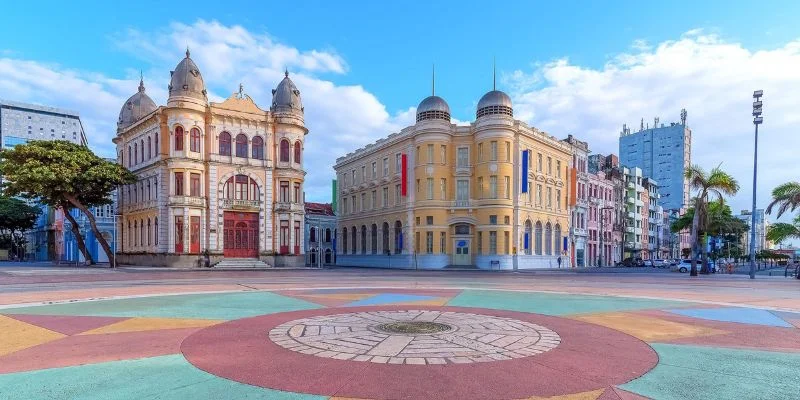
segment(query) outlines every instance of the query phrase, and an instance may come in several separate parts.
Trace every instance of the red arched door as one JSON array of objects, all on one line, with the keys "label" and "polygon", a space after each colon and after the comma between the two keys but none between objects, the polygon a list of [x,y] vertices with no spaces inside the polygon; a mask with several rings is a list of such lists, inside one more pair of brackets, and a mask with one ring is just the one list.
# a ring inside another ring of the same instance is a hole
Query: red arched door
[{"label": "red arched door", "polygon": [[258,217],[258,213],[233,212],[227,211],[224,214],[224,223],[223,236],[224,240],[223,253],[225,257],[254,258],[258,257],[259,228]]}]

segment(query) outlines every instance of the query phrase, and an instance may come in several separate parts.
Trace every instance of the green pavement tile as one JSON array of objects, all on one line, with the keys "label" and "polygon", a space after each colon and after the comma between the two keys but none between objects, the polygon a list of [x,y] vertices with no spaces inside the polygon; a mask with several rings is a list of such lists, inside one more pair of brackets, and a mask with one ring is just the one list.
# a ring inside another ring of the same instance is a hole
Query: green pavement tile
[{"label": "green pavement tile", "polygon": [[196,368],[187,362],[182,355],[169,355],[143,359],[111,362],[79,366],[0,375],[0,399],[14,400],[43,399],[107,400],[126,399],[274,399],[286,400],[325,399],[326,397],[278,391],[244,384],[217,377]]},{"label": "green pavement tile", "polygon": [[269,292],[244,292],[242,293],[198,294],[148,297],[69,303],[6,309],[1,311],[5,314],[72,315],[99,316],[184,318],[229,320],[265,314],[319,308],[320,306],[309,302]]},{"label": "green pavement tile", "polygon": [[577,314],[624,311],[646,309],[669,308],[683,306],[689,303],[660,300],[583,295],[543,293],[516,292],[481,290],[465,290],[446,304],[450,306],[477,307],[535,313],[558,316]]},{"label": "green pavement tile", "polygon": [[662,344],[652,344],[659,356],[659,364],[647,374],[620,387],[626,390],[655,399],[741,399],[756,400],[795,399],[800,398],[800,390],[797,383],[800,366],[800,354],[693,346]]}]

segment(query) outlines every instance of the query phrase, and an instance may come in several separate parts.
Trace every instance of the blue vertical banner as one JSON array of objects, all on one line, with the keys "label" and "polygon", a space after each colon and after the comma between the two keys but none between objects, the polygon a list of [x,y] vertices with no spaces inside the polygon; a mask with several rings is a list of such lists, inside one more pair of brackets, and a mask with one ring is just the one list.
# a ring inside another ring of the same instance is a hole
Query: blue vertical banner
[{"label": "blue vertical banner", "polygon": [[528,167],[529,163],[528,159],[529,155],[529,150],[523,150],[522,153],[522,173],[521,178],[522,184],[522,188],[521,193],[527,193],[529,189],[528,186]]},{"label": "blue vertical banner", "polygon": [[567,252],[568,248],[568,237],[564,236],[566,237],[563,237],[563,251],[566,252]]},{"label": "blue vertical banner", "polygon": [[529,233],[526,232],[524,235],[524,248],[525,250],[529,249]]}]

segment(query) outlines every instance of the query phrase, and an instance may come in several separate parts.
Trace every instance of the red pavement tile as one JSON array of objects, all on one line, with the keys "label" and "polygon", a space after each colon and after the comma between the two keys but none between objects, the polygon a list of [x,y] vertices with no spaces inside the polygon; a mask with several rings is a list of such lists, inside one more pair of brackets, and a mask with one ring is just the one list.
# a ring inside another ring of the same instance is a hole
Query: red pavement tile
[{"label": "red pavement tile", "polygon": [[617,396],[621,400],[649,400],[649,398],[639,395],[622,389],[615,387],[606,391],[613,390]]},{"label": "red pavement tile", "polygon": [[180,348],[187,360],[204,371],[229,379],[253,385],[288,391],[333,396],[379,399],[410,398],[450,399],[477,398],[485,399],[545,397],[596,390],[627,382],[644,374],[657,364],[657,355],[647,344],[633,337],[608,328],[563,318],[499,310],[452,307],[414,307],[414,309],[429,309],[483,314],[529,321],[552,329],[561,336],[561,344],[553,350],[534,356],[505,361],[465,364],[431,365],[426,366],[381,364],[337,360],[307,355],[287,350],[271,342],[265,332],[284,322],[319,315],[380,310],[405,310],[409,306],[374,306],[363,307],[311,310],[274,314],[232,321],[202,330],[184,340]]},{"label": "red pavement tile", "polygon": [[188,329],[177,329],[98,335],[80,335],[68,337],[41,345],[12,353],[0,358],[0,374],[79,365],[173,354],[180,353],[180,343],[188,336],[202,328],[190,328]]},{"label": "red pavement tile", "polygon": [[707,327],[727,332],[725,334],[658,341],[664,343],[702,345],[718,347],[743,348],[789,352],[800,352],[800,329],[768,326],[708,320],[688,317],[662,311],[649,310],[636,312],[638,314],[642,314],[676,322]]},{"label": "red pavement tile", "polygon": [[111,317],[83,316],[42,315],[13,314],[5,315],[20,321],[21,321],[57,332],[67,335],[74,335],[86,331],[121,321],[129,318]]}]

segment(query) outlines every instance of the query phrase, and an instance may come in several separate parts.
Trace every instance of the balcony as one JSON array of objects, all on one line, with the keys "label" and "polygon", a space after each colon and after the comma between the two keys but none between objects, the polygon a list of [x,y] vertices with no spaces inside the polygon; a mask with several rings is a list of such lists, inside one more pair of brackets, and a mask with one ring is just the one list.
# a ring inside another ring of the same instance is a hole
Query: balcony
[{"label": "balcony", "polygon": [[275,212],[297,212],[304,211],[304,208],[302,204],[295,203],[289,202],[275,202]]},{"label": "balcony", "polygon": [[636,200],[634,199],[636,198],[632,197],[628,196],[630,197],[626,197],[626,202],[629,204],[634,204]]},{"label": "balcony", "polygon": [[147,201],[138,202],[127,204],[122,205],[121,210],[124,213],[137,211],[147,209],[153,208],[157,207],[157,200],[149,200]]},{"label": "balcony", "polygon": [[468,208],[472,208],[472,201],[470,200],[456,200],[452,202],[452,204],[451,208],[458,209]]},{"label": "balcony", "polygon": [[635,189],[636,185],[632,182],[628,182],[626,186],[629,189]]},{"label": "balcony", "polygon": [[642,248],[642,244],[638,242],[634,242],[628,241],[629,242],[625,242],[625,250],[641,250]]},{"label": "balcony", "polygon": [[201,207],[205,207],[206,201],[204,197],[186,196],[169,196],[169,202],[170,206],[178,206]]},{"label": "balcony", "polygon": [[625,230],[626,233],[632,233],[630,234],[634,233],[634,227],[629,227],[631,226],[625,228]]},{"label": "balcony", "polygon": [[578,228],[575,227],[571,228],[571,233],[575,236],[587,236],[587,230],[583,228]]},{"label": "balcony", "polygon": [[627,216],[629,219],[633,219],[635,218],[637,214],[634,212],[629,212],[628,211]]},{"label": "balcony", "polygon": [[260,201],[256,200],[225,199],[221,199],[221,208],[231,210],[239,210],[258,211],[260,207]]},{"label": "balcony", "polygon": [[471,176],[472,174],[472,166],[468,165],[460,165],[455,168],[455,175],[458,176]]}]

